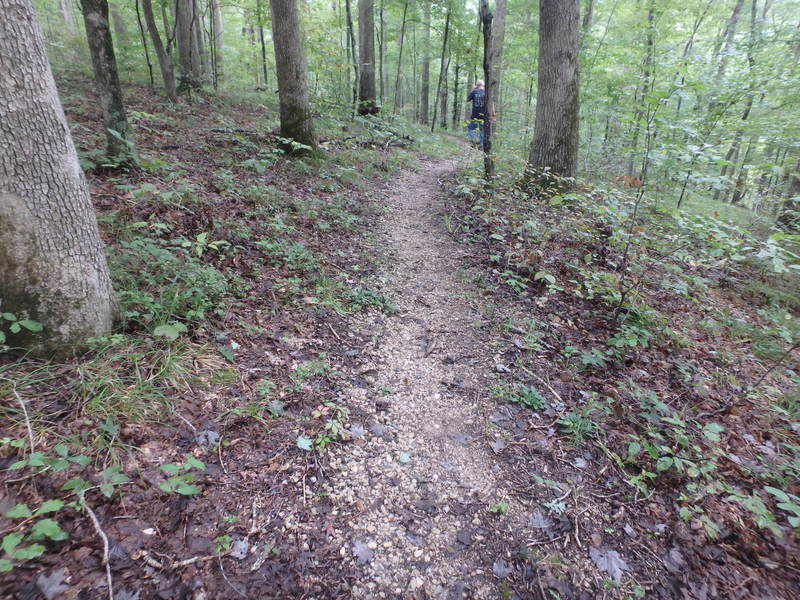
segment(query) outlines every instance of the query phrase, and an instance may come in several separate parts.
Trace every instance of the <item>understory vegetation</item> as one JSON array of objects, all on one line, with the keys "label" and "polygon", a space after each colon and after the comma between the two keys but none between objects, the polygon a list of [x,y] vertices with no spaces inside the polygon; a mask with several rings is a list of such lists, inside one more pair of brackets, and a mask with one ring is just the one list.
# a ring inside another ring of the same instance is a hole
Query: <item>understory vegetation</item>
[{"label": "understory vegetation", "polygon": [[[208,529],[197,534],[196,549],[221,558],[235,552],[249,508],[210,483],[230,468],[240,472],[252,459],[294,453],[298,460],[351,438],[347,408],[335,401],[332,382],[338,376],[326,352],[338,352],[340,320],[358,311],[394,312],[393,300],[365,283],[377,260],[360,245],[380,203],[367,200],[375,183],[413,164],[421,148],[433,154],[453,152],[454,143],[411,126],[397,134],[397,124],[376,119],[351,121],[347,115],[328,114],[322,140],[326,155],[291,161],[284,156],[275,133],[275,109],[237,99],[198,95],[192,105],[168,107],[144,86],[126,89],[141,152],[141,169],[108,169],[93,153],[101,138],[91,94],[85,96],[81,80],[67,78],[65,106],[92,190],[119,304],[119,324],[111,336],[91,340],[90,352],[67,362],[50,362],[7,353],[0,360],[0,396],[11,400],[0,409],[7,424],[0,442],[0,460],[10,495],[5,497],[0,572],[28,571],[33,564],[58,566],[57,553],[74,550],[98,535],[81,516],[96,512],[106,519],[130,503],[155,507],[154,523],[169,526],[171,505],[182,497],[190,499]],[[116,542],[140,549],[147,532],[129,540],[117,527],[106,525],[105,532]],[[30,588],[46,594],[62,585],[56,568],[53,580],[32,578]],[[277,568],[296,559],[291,551],[270,547]],[[289,578],[282,588],[288,595],[297,583]],[[178,435],[178,444],[164,446],[162,441]],[[13,327],[17,319],[8,313],[3,320]],[[35,322],[16,326],[37,330]],[[208,135],[192,135],[201,126]],[[138,555],[156,558],[143,549]]]},{"label": "understory vegetation", "polygon": [[[601,488],[626,492],[641,517],[668,524],[665,529],[652,528],[652,540],[678,548],[673,572],[680,577],[687,565],[724,590],[726,577],[762,579],[766,567],[773,584],[785,576],[785,590],[793,585],[800,517],[800,411],[796,350],[800,342],[800,239],[776,230],[754,232],[721,218],[668,210],[637,195],[546,178],[553,187],[496,181],[489,190],[475,171],[467,168],[453,184],[455,192],[444,222],[455,237],[479,248],[484,274],[477,283],[495,298],[483,310],[494,319],[505,341],[500,347],[505,358],[491,391],[499,402],[519,406],[542,417],[547,449],[558,439],[567,444],[566,460],[588,467],[587,458],[601,471],[589,478]],[[543,496],[566,489],[533,473],[527,485]],[[515,310],[498,323],[498,298],[508,298]],[[711,548],[725,556],[712,570],[702,556]],[[524,444],[532,431],[510,429],[504,434]],[[530,461],[519,445],[518,468],[525,470]],[[546,507],[554,518],[567,509],[563,503]]]}]

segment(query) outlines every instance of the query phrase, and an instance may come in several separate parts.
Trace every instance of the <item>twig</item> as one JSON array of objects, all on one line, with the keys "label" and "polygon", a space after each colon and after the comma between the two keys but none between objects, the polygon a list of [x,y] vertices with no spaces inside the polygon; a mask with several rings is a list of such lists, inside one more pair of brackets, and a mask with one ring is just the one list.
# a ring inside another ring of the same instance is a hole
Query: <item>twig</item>
[{"label": "twig", "polygon": [[222,439],[221,437],[217,445],[218,455],[221,468],[222,467],[223,471],[227,476],[228,472],[224,464],[222,456]]},{"label": "twig", "polygon": [[193,433],[197,434],[197,430],[195,426],[189,421],[179,413],[176,411],[174,411],[174,414],[190,427]]},{"label": "twig", "polygon": [[103,556],[102,563],[105,567],[109,600],[114,600],[113,584],[109,559],[109,542],[107,536],[101,527],[96,515],[85,499],[85,495],[81,494],[80,501],[82,506],[86,511],[89,516],[98,535],[101,539],[103,543]]},{"label": "twig", "polygon": [[334,329],[330,323],[328,323],[328,326],[331,331],[338,341],[341,341],[341,339],[337,332]]},{"label": "twig", "polygon": [[4,377],[0,377],[1,379],[10,383],[12,387],[12,392],[21,408],[24,416],[28,434],[32,454],[35,450],[34,445],[34,438],[32,428],[26,406],[25,402],[22,399],[16,389],[16,383],[12,380]]},{"label": "twig", "polygon": [[221,558],[222,558],[222,554],[219,554],[219,566],[223,577],[227,583],[240,597],[247,598],[247,596],[231,583],[226,574],[224,570]]},{"label": "twig", "polygon": [[521,366],[520,368],[525,372],[537,379],[541,383],[551,392],[560,403],[564,404],[563,400],[553,387],[542,378],[525,367]]}]

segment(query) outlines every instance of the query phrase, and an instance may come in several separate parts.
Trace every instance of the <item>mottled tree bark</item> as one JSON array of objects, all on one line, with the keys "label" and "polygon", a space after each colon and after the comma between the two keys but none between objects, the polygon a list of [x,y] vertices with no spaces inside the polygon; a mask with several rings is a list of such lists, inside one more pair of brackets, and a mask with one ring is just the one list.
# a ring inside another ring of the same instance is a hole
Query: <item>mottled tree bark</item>
[{"label": "mottled tree bark", "polygon": [[[493,22],[492,35],[492,74],[491,78],[487,83],[487,87],[491,96],[494,100],[495,106],[499,105],[502,68],[503,50],[505,29],[506,11],[506,0],[496,0]],[[495,133],[497,133],[497,124],[495,124]]]},{"label": "mottled tree bark", "polygon": [[430,33],[431,25],[431,0],[424,0],[423,7],[423,41],[421,72],[419,120],[421,124],[429,124],[430,71],[431,53]]},{"label": "mottled tree bark", "polygon": [[302,45],[299,14],[297,9],[296,0],[270,0],[272,16],[272,27],[276,61],[280,109],[281,135],[316,150],[317,145],[307,87],[306,60]]},{"label": "mottled tree bark", "polygon": [[141,0],[145,21],[158,59],[166,94],[171,102],[178,102],[176,83],[171,59],[165,49],[160,36],[153,13],[151,0]]},{"label": "mottled tree bark", "polygon": [[0,218],[0,311],[12,313],[18,318],[39,321],[45,328],[40,334],[24,330],[7,338],[8,345],[27,348],[38,354],[68,355],[78,349],[87,338],[105,335],[110,332],[115,311],[114,295],[93,209],[49,65],[41,32],[35,21],[32,0],[0,0],[0,104]]},{"label": "mottled tree bark", "polygon": [[107,0],[81,0],[81,4],[99,99],[102,110],[107,142],[106,154],[111,161],[122,164],[135,162],[135,151],[126,116],[108,18],[108,7]]},{"label": "mottled tree bark", "polygon": [[193,28],[193,0],[176,0],[176,19],[175,34],[177,43],[179,72],[179,90],[184,91],[199,87],[200,83],[199,79],[196,75],[196,69],[194,64],[196,51]]},{"label": "mottled tree bark", "polygon": [[358,0],[359,31],[359,73],[360,71],[358,102],[358,114],[365,115],[376,114],[380,111],[376,99],[375,63],[374,40],[374,9],[373,0]]},{"label": "mottled tree bark", "polygon": [[213,29],[212,36],[214,63],[214,71],[217,81],[220,82],[224,80],[224,27],[220,4],[220,0],[211,0],[212,22]]},{"label": "mottled tree bark", "polygon": [[562,177],[574,177],[577,169],[579,108],[579,0],[540,0],[540,32],[537,99],[534,138],[530,148],[529,167],[538,171],[549,168],[552,173]]}]

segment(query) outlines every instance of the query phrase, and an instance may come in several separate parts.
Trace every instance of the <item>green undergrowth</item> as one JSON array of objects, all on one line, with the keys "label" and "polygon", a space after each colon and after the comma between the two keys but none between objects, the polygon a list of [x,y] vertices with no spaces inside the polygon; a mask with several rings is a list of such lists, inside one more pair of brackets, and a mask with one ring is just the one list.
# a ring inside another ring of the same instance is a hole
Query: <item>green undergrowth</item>
[{"label": "green undergrowth", "polygon": [[[80,124],[73,132],[92,188],[103,191],[95,197],[121,317],[114,334],[91,341],[87,353],[62,364],[7,354],[0,365],[0,395],[14,400],[0,408],[6,422],[0,452],[24,478],[47,484],[45,505],[21,505],[4,516],[14,521],[12,534],[1,539],[6,558],[0,560],[3,572],[57,547],[67,534],[59,525],[64,511],[82,512],[87,491],[110,497],[135,474],[118,470],[136,450],[137,436],[156,435],[159,426],[172,430],[193,425],[183,417],[184,403],[212,397],[215,409],[203,417],[224,427],[300,427],[302,434],[284,441],[298,452],[319,452],[349,437],[347,409],[332,402],[324,382],[335,373],[315,330],[338,337],[329,319],[361,311],[395,312],[393,299],[362,282],[362,273],[372,270],[374,257],[360,248],[381,205],[371,198],[377,185],[416,163],[421,152],[443,156],[458,151],[453,141],[398,121],[357,119],[332,111],[320,118],[322,152],[303,158],[286,156],[275,134],[272,107],[208,95],[196,97],[194,105],[171,107],[145,90],[131,91],[128,104],[141,158],[140,170],[107,170],[102,160],[102,131],[93,116],[94,108],[77,89],[63,94],[69,119]],[[165,494],[197,495],[203,463],[190,454],[163,465],[159,490]],[[288,353],[301,339],[318,357],[295,362]],[[265,346],[287,355],[283,366],[262,366]],[[8,313],[2,317],[3,326],[37,328],[34,322],[17,323]],[[225,440],[210,441],[210,448],[221,454]]]},{"label": "green undergrowth", "polygon": [[761,544],[751,528],[786,540],[800,532],[800,434],[797,357],[800,334],[797,291],[800,287],[800,254],[797,237],[774,231],[756,233],[712,216],[659,210],[615,189],[579,188],[569,192],[569,183],[534,174],[511,185],[497,181],[489,192],[475,173],[462,172],[445,224],[457,238],[482,247],[487,275],[475,283],[494,294],[507,297],[516,314],[499,327],[517,355],[514,375],[500,375],[490,391],[499,402],[508,402],[550,418],[559,436],[572,447],[591,445],[611,463],[633,496],[664,498],[677,516],[716,540],[727,531],[737,531],[745,544]]}]

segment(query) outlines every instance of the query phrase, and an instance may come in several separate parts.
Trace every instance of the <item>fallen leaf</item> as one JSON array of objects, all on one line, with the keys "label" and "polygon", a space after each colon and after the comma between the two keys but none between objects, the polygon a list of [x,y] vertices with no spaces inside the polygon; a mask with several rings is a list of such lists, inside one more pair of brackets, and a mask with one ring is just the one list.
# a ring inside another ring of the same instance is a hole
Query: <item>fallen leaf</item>
[{"label": "fallen leaf", "polygon": [[39,590],[46,599],[47,600],[53,600],[61,593],[69,589],[69,586],[62,584],[66,570],[62,568],[55,571],[48,576],[42,574],[37,577],[36,584]]},{"label": "fallen leaf", "polygon": [[494,562],[493,567],[493,573],[497,576],[502,579],[506,578],[513,573],[513,569],[504,559],[499,559]]},{"label": "fallen leaf", "polygon": [[601,548],[589,547],[589,553],[590,557],[596,565],[598,569],[610,575],[618,582],[622,580],[623,571],[629,570],[627,563],[621,557],[617,551],[606,548]]}]

